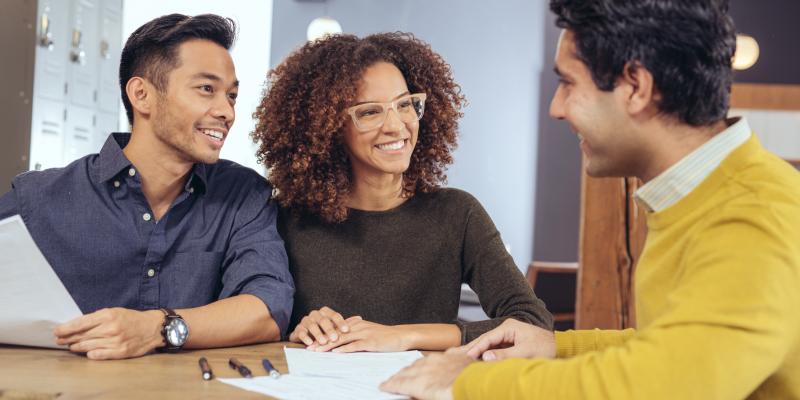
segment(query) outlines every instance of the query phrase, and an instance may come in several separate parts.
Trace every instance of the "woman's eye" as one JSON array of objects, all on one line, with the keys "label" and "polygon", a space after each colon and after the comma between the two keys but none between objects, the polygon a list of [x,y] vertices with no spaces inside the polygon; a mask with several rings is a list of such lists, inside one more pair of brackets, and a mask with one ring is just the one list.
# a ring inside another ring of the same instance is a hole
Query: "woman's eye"
[{"label": "woman's eye", "polygon": [[397,105],[399,108],[403,109],[407,108],[412,107],[412,103],[410,100],[406,100]]},{"label": "woman's eye", "polygon": [[205,92],[212,93],[213,93],[213,87],[210,85],[202,85],[198,88],[201,88],[199,89]]}]

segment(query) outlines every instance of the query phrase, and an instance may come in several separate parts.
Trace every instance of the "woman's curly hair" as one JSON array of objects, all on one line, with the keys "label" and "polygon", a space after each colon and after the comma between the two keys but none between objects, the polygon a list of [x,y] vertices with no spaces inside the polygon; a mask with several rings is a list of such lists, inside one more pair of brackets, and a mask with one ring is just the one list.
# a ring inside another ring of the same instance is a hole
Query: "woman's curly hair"
[{"label": "woman's curly hair", "polygon": [[426,109],[420,122],[417,144],[412,154],[409,168],[403,173],[403,195],[410,198],[417,192],[431,192],[446,181],[445,167],[453,162],[451,153],[456,147],[458,121],[465,101],[460,88],[453,80],[450,66],[425,43],[408,33],[397,32],[376,34],[361,38],[351,35],[333,35],[305,44],[269,73],[263,98],[253,115],[257,122],[252,138],[259,146],[258,159],[269,168],[269,179],[276,190],[274,199],[282,206],[298,212],[313,214],[330,223],[341,222],[347,218],[346,199],[351,187],[352,172],[343,137],[349,117],[345,110],[355,103],[358,86],[366,69],[378,62],[387,62],[396,66],[405,78],[410,93],[427,93]]}]

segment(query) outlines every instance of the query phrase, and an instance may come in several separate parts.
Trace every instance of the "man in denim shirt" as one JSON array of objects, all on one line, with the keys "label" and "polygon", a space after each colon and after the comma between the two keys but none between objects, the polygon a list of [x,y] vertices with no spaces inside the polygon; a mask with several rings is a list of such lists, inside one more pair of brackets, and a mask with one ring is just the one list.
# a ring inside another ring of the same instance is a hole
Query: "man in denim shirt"
[{"label": "man in denim shirt", "polygon": [[19,213],[46,258],[85,315],[55,328],[56,342],[93,359],[116,359],[140,356],[157,349],[206,348],[279,340],[287,327],[294,289],[283,244],[275,228],[276,208],[268,201],[272,190],[266,180],[253,171],[226,160],[219,160],[220,150],[234,120],[234,106],[239,83],[228,51],[236,37],[233,21],[214,15],[187,16],[175,14],[152,20],[131,34],[121,55],[120,86],[132,132],[110,134],[100,153],[87,156],[63,168],[21,174],[14,179],[11,191],[0,198],[0,219]]}]

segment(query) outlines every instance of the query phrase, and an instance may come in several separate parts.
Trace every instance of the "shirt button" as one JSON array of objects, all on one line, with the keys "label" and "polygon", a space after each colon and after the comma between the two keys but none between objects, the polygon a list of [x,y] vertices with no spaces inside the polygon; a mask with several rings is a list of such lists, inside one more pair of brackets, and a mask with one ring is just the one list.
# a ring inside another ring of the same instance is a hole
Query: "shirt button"
[{"label": "shirt button", "polygon": [[133,168],[130,168],[128,172],[129,176],[133,177],[134,175],[135,177],[136,172],[137,171]]},{"label": "shirt button", "polygon": [[149,269],[147,272],[147,276],[149,277],[153,277],[155,274],[155,270],[153,269]]},{"label": "shirt button", "polygon": [[151,215],[148,213],[144,213],[142,217],[144,221],[150,221],[151,219]]},{"label": "shirt button", "polygon": [[118,181],[114,181],[113,184],[115,188],[119,188],[120,186],[120,182]]},{"label": "shirt button", "polygon": [[190,193],[194,193],[194,188],[192,187],[190,187],[189,190]]}]

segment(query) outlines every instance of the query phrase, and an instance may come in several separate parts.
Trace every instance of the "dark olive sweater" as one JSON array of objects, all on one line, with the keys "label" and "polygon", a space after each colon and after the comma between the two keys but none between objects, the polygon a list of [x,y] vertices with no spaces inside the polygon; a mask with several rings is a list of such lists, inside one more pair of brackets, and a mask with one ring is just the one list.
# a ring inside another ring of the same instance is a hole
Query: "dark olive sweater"
[{"label": "dark olive sweater", "polygon": [[[418,194],[394,209],[376,212],[351,209],[345,222],[334,224],[322,223],[316,216],[294,215],[284,208],[279,213],[278,228],[285,242],[296,287],[295,300],[289,332],[311,311],[327,305],[347,318],[358,314],[366,320],[388,325],[422,323],[457,323],[462,330],[462,344],[495,327],[508,316],[552,330],[552,316],[533,292],[505,249],[499,233],[485,210],[473,196],[458,189],[441,189],[431,194]],[[457,317],[461,283],[467,283],[477,294],[484,310],[491,320],[458,324]]]}]

